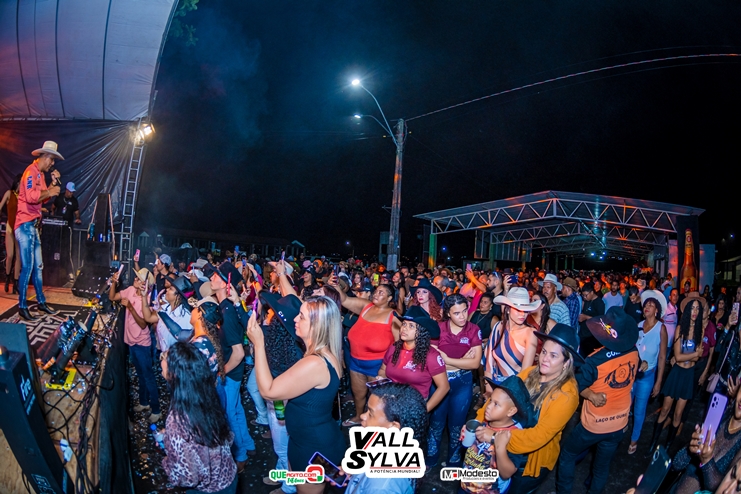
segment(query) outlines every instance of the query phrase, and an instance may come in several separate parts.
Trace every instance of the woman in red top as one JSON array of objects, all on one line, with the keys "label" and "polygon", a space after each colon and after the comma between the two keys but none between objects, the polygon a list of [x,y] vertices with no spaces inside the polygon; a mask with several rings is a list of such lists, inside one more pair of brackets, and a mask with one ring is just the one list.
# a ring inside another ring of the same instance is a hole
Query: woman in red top
[{"label": "woman in red top", "polygon": [[[394,298],[395,291],[392,285],[381,284],[371,294],[371,303],[359,298],[348,297],[342,290],[337,290],[342,300],[342,306],[352,312],[359,315],[358,319],[349,331],[348,336],[350,347],[350,356],[348,360],[351,386],[356,410],[355,416],[343,422],[343,426],[350,427],[360,424],[360,415],[364,410],[367,392],[366,383],[375,379],[383,362],[383,358],[388,348],[394,341],[398,340],[401,323],[393,316],[394,312],[389,305]],[[333,273],[328,283],[337,289],[339,279]]]},{"label": "woman in red top", "polygon": [[[440,330],[437,322],[432,319],[419,307],[412,307],[403,318],[400,334],[400,339],[390,346],[385,354],[378,378],[389,378],[396,382],[410,385],[419,391],[422,396],[427,402],[427,409],[428,413],[440,403],[449,390],[449,384],[447,380],[445,363],[438,351],[431,347],[430,342],[431,338],[439,338]],[[433,381],[437,389],[430,397],[430,389]]]},{"label": "woman in red top", "polygon": [[439,457],[439,451],[443,430],[447,423],[449,435],[447,467],[459,466],[462,462],[459,435],[461,428],[465,422],[472,399],[472,370],[478,368],[482,357],[481,332],[478,326],[467,320],[469,303],[468,299],[459,294],[452,294],[445,299],[443,307],[444,321],[440,323],[440,336],[438,344],[432,347],[438,350],[445,363],[450,390],[443,400],[432,412],[430,418],[430,430],[428,436],[428,458],[425,463],[431,467],[437,464]]}]

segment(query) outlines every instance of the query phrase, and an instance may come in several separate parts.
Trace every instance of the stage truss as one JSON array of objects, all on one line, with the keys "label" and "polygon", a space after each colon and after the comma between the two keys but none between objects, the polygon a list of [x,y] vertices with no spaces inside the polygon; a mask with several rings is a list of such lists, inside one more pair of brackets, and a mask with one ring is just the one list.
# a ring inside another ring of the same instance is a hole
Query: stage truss
[{"label": "stage truss", "polygon": [[618,197],[555,191],[544,191],[538,193],[434,212],[414,216],[429,221],[432,235],[471,230],[477,231],[483,240],[492,245],[519,243],[526,248],[542,249],[546,254],[560,254],[586,256],[595,251],[637,258],[643,257],[654,250],[656,246],[666,246],[671,235],[676,235],[676,225],[678,216],[698,216],[705,210],[660,202]]}]

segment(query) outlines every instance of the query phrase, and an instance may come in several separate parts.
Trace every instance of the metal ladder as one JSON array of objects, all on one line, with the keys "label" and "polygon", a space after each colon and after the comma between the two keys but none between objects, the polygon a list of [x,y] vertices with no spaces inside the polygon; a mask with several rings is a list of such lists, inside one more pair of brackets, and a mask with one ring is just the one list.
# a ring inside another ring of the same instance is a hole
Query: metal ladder
[{"label": "metal ladder", "polygon": [[133,146],[127,173],[123,203],[123,211],[121,227],[121,235],[119,245],[119,261],[127,264],[132,257],[133,237],[133,226],[135,214],[135,206],[138,190],[142,165],[146,146],[144,140],[136,140]]}]

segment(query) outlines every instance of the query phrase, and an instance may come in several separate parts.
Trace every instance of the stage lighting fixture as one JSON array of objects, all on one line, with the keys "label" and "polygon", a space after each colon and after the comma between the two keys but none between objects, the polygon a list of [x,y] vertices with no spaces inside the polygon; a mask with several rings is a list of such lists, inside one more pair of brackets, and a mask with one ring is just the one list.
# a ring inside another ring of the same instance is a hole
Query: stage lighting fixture
[{"label": "stage lighting fixture", "polygon": [[151,123],[142,124],[136,132],[136,138],[139,142],[143,142],[149,139],[155,133],[155,129]]}]

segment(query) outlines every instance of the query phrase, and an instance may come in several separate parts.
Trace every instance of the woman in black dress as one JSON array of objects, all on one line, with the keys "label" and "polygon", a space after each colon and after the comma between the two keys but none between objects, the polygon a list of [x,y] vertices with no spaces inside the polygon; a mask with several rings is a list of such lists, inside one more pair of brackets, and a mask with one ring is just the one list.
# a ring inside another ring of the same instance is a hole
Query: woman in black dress
[{"label": "woman in black dress", "polygon": [[673,342],[671,346],[673,358],[675,362],[662,389],[664,399],[659,417],[655,423],[650,451],[655,449],[675,398],[677,402],[672,419],[668,423],[669,432],[666,442],[667,450],[676,435],[685,406],[693,397],[695,385],[694,372],[693,368],[701,357],[703,352],[703,307],[699,300],[694,299],[686,308],[682,315],[680,326],[675,333]]},{"label": "woman in black dress", "polygon": [[[248,324],[247,334],[254,347],[255,369],[259,391],[266,400],[284,400],[286,427],[289,435],[288,456],[291,471],[304,471],[313,455],[317,451],[339,466],[346,449],[345,439],[331,413],[342,375],[341,359],[342,335],[338,305],[326,296],[316,297],[311,296],[302,304],[299,314],[295,319],[296,336],[301,338],[307,350],[302,358],[277,378],[272,377],[266,357],[264,335],[253,314]],[[323,491],[324,484],[304,484],[296,486],[299,493],[317,494]]]}]

